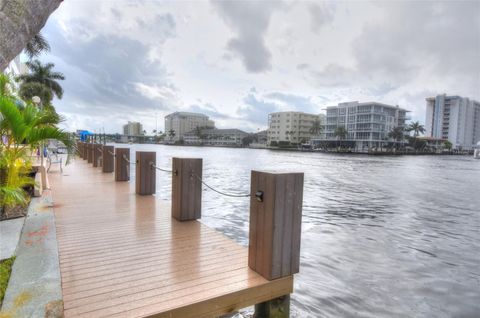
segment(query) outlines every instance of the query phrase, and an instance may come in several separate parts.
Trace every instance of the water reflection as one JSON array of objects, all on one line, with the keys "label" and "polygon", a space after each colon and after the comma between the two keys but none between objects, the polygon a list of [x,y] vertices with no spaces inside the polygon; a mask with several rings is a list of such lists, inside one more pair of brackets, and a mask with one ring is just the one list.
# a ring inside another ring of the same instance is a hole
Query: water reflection
[{"label": "water reflection", "polygon": [[[444,157],[425,156],[413,157],[379,157],[280,152],[262,150],[134,145],[137,150],[157,149],[157,166],[171,168],[171,156],[203,158],[205,180],[211,185],[222,190],[236,192],[249,192],[250,170],[305,171],[301,261],[301,273],[296,276],[295,292],[292,298],[292,312],[294,317],[477,317],[480,312],[480,193],[478,181],[480,177],[480,161],[465,157],[448,156]],[[249,202],[247,198],[225,198],[205,188],[203,195],[203,222],[241,243],[248,244],[248,226]],[[170,176],[160,171],[157,175],[157,196],[164,200],[170,200],[171,190]]]}]

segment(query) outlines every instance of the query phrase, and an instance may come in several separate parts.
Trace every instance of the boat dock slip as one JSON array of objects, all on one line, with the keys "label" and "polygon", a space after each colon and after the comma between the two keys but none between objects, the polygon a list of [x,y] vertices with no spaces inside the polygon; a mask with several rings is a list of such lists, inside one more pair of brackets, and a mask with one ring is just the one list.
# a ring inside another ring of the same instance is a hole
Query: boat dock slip
[{"label": "boat dock slip", "polygon": [[116,182],[114,173],[102,173],[101,168],[94,168],[85,160],[77,159],[65,168],[63,173],[52,173],[49,177],[53,194],[55,218],[59,252],[65,317],[214,317],[243,308],[271,300],[293,292],[293,275],[269,281],[248,266],[248,248],[242,246],[195,220],[181,222],[172,217],[170,204],[159,200],[154,196],[135,195],[135,182]]}]

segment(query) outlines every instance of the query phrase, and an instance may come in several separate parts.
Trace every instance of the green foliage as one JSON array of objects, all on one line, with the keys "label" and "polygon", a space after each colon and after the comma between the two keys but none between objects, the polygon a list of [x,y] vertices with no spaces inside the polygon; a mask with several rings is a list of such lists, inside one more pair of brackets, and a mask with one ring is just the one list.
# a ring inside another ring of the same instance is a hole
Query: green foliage
[{"label": "green foliage", "polygon": [[26,101],[31,101],[34,96],[38,96],[43,103],[50,103],[53,97],[52,92],[48,87],[41,83],[37,82],[25,82],[20,85],[19,96]]},{"label": "green foliage", "polygon": [[42,84],[46,87],[51,91],[52,95],[56,95],[60,100],[63,95],[63,89],[58,82],[58,80],[64,80],[65,76],[61,73],[52,71],[54,64],[52,63],[48,63],[44,65],[38,60],[32,60],[34,61],[25,62],[30,71],[30,73],[20,75],[16,79],[22,83],[22,84],[35,82]]},{"label": "green foliage", "polygon": [[313,123],[313,124],[309,131],[310,131],[311,134],[315,136],[319,135],[323,130],[324,127],[321,125],[321,121],[318,119],[316,119]]},{"label": "green foliage", "polygon": [[442,147],[449,150],[452,149],[453,145],[450,141],[446,140],[447,141],[444,141],[442,146],[444,146]]},{"label": "green foliage", "polygon": [[423,125],[421,125],[417,120],[416,122],[409,123],[411,124],[405,129],[408,131],[413,131],[414,135],[414,137],[418,137],[420,134],[424,134],[425,133],[425,129]]},{"label": "green foliage", "polygon": [[50,51],[50,46],[48,42],[41,33],[38,33],[28,42],[24,50],[30,60],[31,59],[38,56],[43,52],[47,52]]},{"label": "green foliage", "polygon": [[348,133],[345,127],[343,126],[339,126],[335,129],[334,134],[335,136],[342,140],[346,138]]},{"label": "green foliage", "polygon": [[270,146],[274,147],[278,146],[278,142],[276,141],[271,141],[270,144]]},{"label": "green foliage", "polygon": [[395,127],[388,133],[388,137],[393,139],[396,141],[400,141],[404,139],[404,129],[403,129],[400,127]]},{"label": "green foliage", "polygon": [[0,307],[1,307],[5,294],[13,265],[14,261],[15,261],[15,257],[13,257],[0,261]]}]

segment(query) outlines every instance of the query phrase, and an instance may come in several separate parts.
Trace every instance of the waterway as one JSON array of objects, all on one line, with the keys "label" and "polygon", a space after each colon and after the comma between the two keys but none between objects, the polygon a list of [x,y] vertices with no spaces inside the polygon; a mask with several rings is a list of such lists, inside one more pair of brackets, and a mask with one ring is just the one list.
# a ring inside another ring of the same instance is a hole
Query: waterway
[{"label": "waterway", "polygon": [[[480,161],[466,156],[411,156],[383,157],[271,151],[267,150],[145,145],[131,145],[132,151],[157,151],[157,166],[171,168],[171,157],[203,158],[204,180],[210,185],[225,192],[249,193],[251,170],[272,170],[305,173],[300,273],[296,276],[291,312],[294,317],[480,317]],[[249,199],[225,197],[205,188],[203,195],[202,222],[222,232],[241,244],[248,245]],[[163,200],[170,200],[171,180],[168,173],[157,172],[157,196]]]}]

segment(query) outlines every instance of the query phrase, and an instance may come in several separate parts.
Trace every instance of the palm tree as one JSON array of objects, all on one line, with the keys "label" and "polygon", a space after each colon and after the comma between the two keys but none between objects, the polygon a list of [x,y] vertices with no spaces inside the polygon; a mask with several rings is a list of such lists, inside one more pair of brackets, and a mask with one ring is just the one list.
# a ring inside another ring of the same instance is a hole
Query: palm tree
[{"label": "palm tree", "polygon": [[324,127],[321,125],[321,121],[318,119],[317,119],[313,122],[312,126],[309,131],[312,135],[317,136],[322,132]]},{"label": "palm tree", "polygon": [[44,85],[55,95],[60,99],[62,98],[63,94],[63,89],[57,81],[60,80],[64,80],[65,76],[61,73],[52,71],[54,64],[52,63],[48,63],[44,65],[38,60],[32,60],[34,61],[25,62],[31,73],[19,75],[16,80],[22,81],[22,85],[34,82],[39,83]]},{"label": "palm tree", "polygon": [[[402,141],[404,138],[404,129],[401,127],[395,127],[388,133],[388,137],[393,139],[398,142]],[[398,144],[396,142],[395,147],[397,149]]]},{"label": "palm tree", "polygon": [[27,104],[22,110],[18,108],[13,99],[8,96],[0,96],[0,136],[2,136],[0,142],[0,209],[4,210],[4,207],[9,206],[26,203],[26,194],[22,187],[31,183],[33,181],[25,177],[28,171],[29,163],[28,149],[33,149],[41,143],[48,139],[55,139],[63,142],[70,151],[74,147],[69,134],[54,126],[59,121],[51,112],[39,109],[31,104]]},{"label": "palm tree", "polygon": [[[337,138],[338,136],[338,139],[343,140],[347,137],[348,132],[346,128],[343,126],[339,126],[335,129],[334,134]],[[341,147],[341,143],[340,141],[340,145]]]},{"label": "palm tree", "polygon": [[425,129],[423,125],[421,125],[417,120],[416,122],[409,123],[411,124],[405,129],[409,132],[413,131],[414,135],[413,134],[414,140],[414,148],[417,149],[417,138],[421,132],[421,134],[425,133]]},{"label": "palm tree", "polygon": [[411,131],[415,132],[414,133],[414,136],[415,138],[419,136],[420,132],[421,134],[425,133],[425,129],[423,125],[421,125],[417,120],[416,122],[412,122],[407,128],[406,130],[410,132]]},{"label": "palm tree", "polygon": [[175,136],[176,135],[175,130],[171,129],[170,129],[168,133],[168,136],[170,137],[171,141]]},{"label": "palm tree", "polygon": [[24,50],[27,55],[29,59],[33,59],[35,57],[39,56],[42,52],[46,52],[50,51],[50,46],[48,42],[41,33],[37,33],[27,44]]}]

